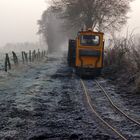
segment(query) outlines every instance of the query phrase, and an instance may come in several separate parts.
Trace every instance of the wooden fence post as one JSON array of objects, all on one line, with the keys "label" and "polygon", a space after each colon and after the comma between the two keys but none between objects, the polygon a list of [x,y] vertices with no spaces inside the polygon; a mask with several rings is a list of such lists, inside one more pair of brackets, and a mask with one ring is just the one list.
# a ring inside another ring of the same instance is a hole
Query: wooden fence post
[{"label": "wooden fence post", "polygon": [[25,57],[26,63],[28,63],[28,55],[25,51],[24,54]]},{"label": "wooden fence post", "polygon": [[35,56],[36,56],[36,60],[38,60],[38,51]]},{"label": "wooden fence post", "polygon": [[35,61],[36,57],[36,53],[35,49],[32,53],[32,61]]},{"label": "wooden fence post", "polygon": [[38,48],[38,60],[40,60],[40,50]]},{"label": "wooden fence post", "polygon": [[17,65],[18,65],[18,58],[15,52],[12,51],[14,64]]},{"label": "wooden fence post", "polygon": [[9,57],[7,53],[6,52],[5,65],[5,70],[7,73],[7,68],[11,69],[11,65]]},{"label": "wooden fence post", "polygon": [[22,57],[23,65],[25,63],[24,52],[22,50]]},{"label": "wooden fence post", "polygon": [[34,62],[34,50],[32,53],[32,62]]},{"label": "wooden fence post", "polygon": [[31,63],[32,59],[32,53],[30,49],[29,54],[29,60]]}]

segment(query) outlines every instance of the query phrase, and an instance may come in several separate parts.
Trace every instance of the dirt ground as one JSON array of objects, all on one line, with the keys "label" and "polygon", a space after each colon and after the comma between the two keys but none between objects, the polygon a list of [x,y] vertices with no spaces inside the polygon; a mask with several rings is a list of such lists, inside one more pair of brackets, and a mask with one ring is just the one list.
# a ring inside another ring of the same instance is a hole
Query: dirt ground
[{"label": "dirt ground", "polygon": [[[85,100],[85,97],[80,83],[79,78],[72,75],[72,69],[68,68],[66,63],[62,57],[56,57],[50,56],[47,61],[36,64],[29,65],[25,67],[20,67],[16,70],[10,72],[4,76],[1,75],[0,84],[0,139],[3,140],[119,140],[119,138],[112,132],[99,122],[99,121],[91,112]],[[132,113],[137,113],[135,114],[138,118],[139,116],[138,108],[132,107]],[[117,96],[122,97],[118,93]],[[128,109],[130,109],[129,106],[128,104]],[[112,85],[110,82],[110,86]]]}]

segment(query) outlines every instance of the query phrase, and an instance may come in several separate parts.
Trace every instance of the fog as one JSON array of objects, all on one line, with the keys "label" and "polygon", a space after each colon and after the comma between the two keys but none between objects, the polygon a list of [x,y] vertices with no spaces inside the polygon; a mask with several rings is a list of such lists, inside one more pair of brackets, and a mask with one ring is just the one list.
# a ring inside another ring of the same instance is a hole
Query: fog
[{"label": "fog", "polygon": [[140,11],[140,7],[139,9],[140,5],[140,0],[134,0],[131,4],[131,10],[128,15],[129,19],[128,20],[127,26],[126,24],[124,32],[126,31],[126,28],[128,28],[130,32],[135,29],[135,32],[133,33],[137,33],[140,34],[140,17],[139,19]]},{"label": "fog", "polygon": [[47,5],[46,6],[45,0],[0,0],[0,41],[0,46],[2,46],[10,42],[26,42],[24,41],[34,42],[38,40],[38,36],[36,34],[37,30],[38,32],[37,20],[40,19],[42,12],[46,9]]},{"label": "fog", "polygon": [[[13,42],[13,43],[18,42],[34,42],[38,41],[39,37],[36,34],[37,30],[38,32],[37,20],[40,19],[43,12],[47,7],[47,2],[46,4],[45,0],[0,0],[0,43],[0,47],[6,44],[6,43]],[[136,33],[140,33],[140,19],[138,16],[140,15],[140,11],[139,8],[140,4],[140,0],[135,0],[131,5],[132,11],[127,15],[131,18],[128,20],[128,24],[124,27],[128,27],[130,29],[128,30],[132,30],[136,27],[139,27],[135,32]]]}]

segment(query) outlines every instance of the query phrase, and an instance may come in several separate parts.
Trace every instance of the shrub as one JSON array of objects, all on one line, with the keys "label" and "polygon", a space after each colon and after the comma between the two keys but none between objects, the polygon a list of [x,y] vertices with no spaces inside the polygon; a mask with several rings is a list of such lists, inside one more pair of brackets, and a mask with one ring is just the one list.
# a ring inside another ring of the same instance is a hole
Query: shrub
[{"label": "shrub", "polygon": [[[128,79],[129,82],[129,80],[136,86],[134,87],[138,93],[139,91],[140,93],[140,39],[136,38],[131,35],[129,38],[114,39],[113,42],[114,42],[114,46],[112,48],[108,48],[104,51],[106,51],[104,61],[104,66],[105,68],[109,68],[110,72],[111,75],[113,71],[114,72],[118,73],[118,78],[120,78],[122,76],[120,72],[121,70],[124,78],[124,74]],[[133,77],[134,80],[131,81],[132,77]]]},{"label": "shrub", "polygon": [[114,46],[112,48],[106,49],[106,52],[104,61],[105,67],[108,66],[106,67],[111,66],[115,66],[117,69],[124,68],[124,67],[126,63],[126,58],[128,57],[126,57],[129,52],[129,50],[126,43],[127,43],[125,38],[123,39],[115,39],[114,42]]}]

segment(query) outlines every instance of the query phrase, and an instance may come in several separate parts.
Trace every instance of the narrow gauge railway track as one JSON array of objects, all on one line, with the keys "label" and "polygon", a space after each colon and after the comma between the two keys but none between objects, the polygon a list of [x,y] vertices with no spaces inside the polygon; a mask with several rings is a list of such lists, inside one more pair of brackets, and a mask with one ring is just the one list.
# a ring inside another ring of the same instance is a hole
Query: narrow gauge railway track
[{"label": "narrow gauge railway track", "polygon": [[106,91],[102,86],[96,79],[95,81],[96,85],[102,90],[104,94],[107,98],[111,105],[118,111],[128,119],[140,127],[140,122],[139,122],[133,118],[129,116],[116,105],[114,103]]},{"label": "narrow gauge railway track", "polygon": [[[84,93],[86,97],[87,102],[92,111],[97,117],[97,118],[103,122],[103,124],[104,124],[114,132],[122,139],[125,140],[129,140],[118,130],[117,130],[115,126],[109,124],[102,116],[102,115],[99,114],[97,110],[96,112],[97,109],[95,109],[95,105],[92,101],[87,88],[85,83],[82,79],[80,80],[84,91]],[[140,123],[134,119],[130,117],[119,108],[116,106],[106,91],[100,84],[97,80],[93,81],[97,84],[95,85],[99,87],[99,88],[105,96],[111,105],[114,110],[115,107],[115,111],[116,109],[118,113],[125,117],[134,124],[138,126],[140,129]]]}]

